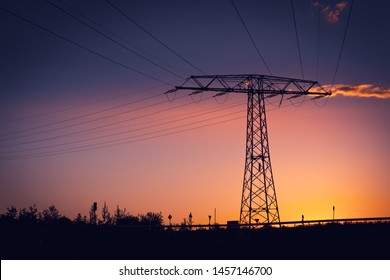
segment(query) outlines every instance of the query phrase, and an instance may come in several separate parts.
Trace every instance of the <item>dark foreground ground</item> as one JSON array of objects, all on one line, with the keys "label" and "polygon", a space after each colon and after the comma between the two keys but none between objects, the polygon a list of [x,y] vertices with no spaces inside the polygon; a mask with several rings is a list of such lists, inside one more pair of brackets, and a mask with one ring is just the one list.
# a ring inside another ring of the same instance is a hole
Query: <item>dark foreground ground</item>
[{"label": "dark foreground ground", "polygon": [[326,225],[289,228],[267,228],[252,230],[227,230],[223,229],[190,231],[170,231],[159,229],[106,226],[76,225],[24,225],[16,224],[1,224],[0,259],[390,259],[390,223],[352,224],[330,224]]}]

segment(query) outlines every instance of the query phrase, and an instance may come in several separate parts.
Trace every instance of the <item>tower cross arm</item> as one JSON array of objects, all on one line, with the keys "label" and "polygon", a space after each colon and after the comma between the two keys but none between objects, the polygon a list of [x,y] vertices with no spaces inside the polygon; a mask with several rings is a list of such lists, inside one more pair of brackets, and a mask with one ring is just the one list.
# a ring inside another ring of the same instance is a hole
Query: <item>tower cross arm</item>
[{"label": "tower cross arm", "polygon": [[192,76],[186,79],[180,86],[176,86],[174,90],[183,90],[194,91],[189,94],[195,94],[206,91],[215,92],[219,92],[218,95],[229,93],[247,93],[249,92],[274,96],[279,95],[308,95],[321,97],[331,95],[331,92],[326,91],[317,81],[281,77],[265,75],[251,74],[240,74],[238,75],[212,75]]}]

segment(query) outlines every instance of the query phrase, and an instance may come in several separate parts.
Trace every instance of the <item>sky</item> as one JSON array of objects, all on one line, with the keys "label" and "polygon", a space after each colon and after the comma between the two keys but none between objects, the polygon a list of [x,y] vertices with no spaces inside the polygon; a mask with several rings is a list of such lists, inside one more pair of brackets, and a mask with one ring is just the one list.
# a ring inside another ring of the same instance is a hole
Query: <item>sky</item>
[{"label": "sky", "polygon": [[[333,94],[329,99],[284,101],[280,108],[272,98],[267,105],[267,112],[270,152],[281,221],[320,219],[332,218],[332,206],[336,209],[336,218],[385,217],[390,216],[389,133],[390,107],[389,51],[390,1],[309,1],[293,1],[297,29],[295,30],[291,1],[234,1],[236,6],[266,65],[255,49],[231,1],[124,1],[118,0],[78,1],[62,0],[10,1],[0,0],[0,31],[2,39],[0,47],[0,213],[12,205],[19,209],[34,204],[41,210],[53,204],[65,215],[73,219],[78,213],[87,214],[92,203],[96,201],[100,208],[105,201],[112,212],[118,206],[135,216],[150,211],[163,213],[165,223],[170,213],[173,223],[180,223],[192,213],[194,223],[207,223],[216,208],[218,223],[239,219],[245,155],[246,95],[232,94],[215,98],[206,92],[191,97],[184,92],[162,94],[192,75],[213,74],[270,74],[283,77],[302,78],[296,32],[298,36],[304,79],[316,80]],[[337,71],[336,67],[347,23],[348,27]]]}]

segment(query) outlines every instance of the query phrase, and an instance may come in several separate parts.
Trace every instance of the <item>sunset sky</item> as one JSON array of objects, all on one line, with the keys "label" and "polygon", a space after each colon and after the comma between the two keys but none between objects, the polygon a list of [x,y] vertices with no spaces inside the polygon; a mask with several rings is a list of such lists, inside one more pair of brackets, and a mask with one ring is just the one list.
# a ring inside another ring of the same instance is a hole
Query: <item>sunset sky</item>
[{"label": "sunset sky", "polygon": [[[41,210],[53,204],[64,214],[73,219],[78,213],[87,214],[91,204],[97,200],[99,209],[105,201],[112,212],[118,205],[134,215],[150,211],[163,213],[165,223],[169,214],[173,216],[172,223],[181,223],[191,211],[194,223],[206,223],[217,208],[217,222],[224,223],[228,220],[238,220],[245,160],[246,98],[245,94],[232,94],[215,99],[210,92],[191,97],[182,92],[163,94],[192,74],[269,74],[252,43],[230,0],[200,1],[140,1],[106,0],[88,1],[64,0],[10,1],[0,0],[0,208],[1,214],[10,206],[21,208],[34,204]],[[390,54],[390,1],[354,1],[338,71],[332,88],[332,83],[352,1],[293,1],[305,79],[317,80],[334,94],[331,98],[313,101],[300,99],[286,100],[279,109],[276,98],[266,105],[271,158],[281,221],[300,220],[303,213],[306,220],[332,218],[332,207],[336,206],[336,218],[371,217],[390,216],[390,80],[389,76]],[[257,47],[274,76],[302,78],[291,1],[234,1]]]}]

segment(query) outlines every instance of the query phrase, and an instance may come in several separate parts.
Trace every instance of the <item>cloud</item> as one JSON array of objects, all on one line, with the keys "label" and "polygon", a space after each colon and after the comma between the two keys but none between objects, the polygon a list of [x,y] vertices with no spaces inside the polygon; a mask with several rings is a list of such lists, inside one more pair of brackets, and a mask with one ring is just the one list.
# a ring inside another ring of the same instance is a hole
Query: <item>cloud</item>
[{"label": "cloud", "polygon": [[[347,1],[341,1],[333,5],[329,4],[325,6],[321,9],[321,12],[325,18],[326,21],[331,24],[337,24],[339,21],[340,16],[342,12],[346,8],[348,4]],[[321,8],[320,5],[320,1],[311,1],[311,6],[315,8]]]},{"label": "cloud", "polygon": [[[355,97],[370,98],[376,98],[383,99],[390,98],[390,87],[385,88],[372,84],[357,84],[351,85],[339,84],[333,86],[332,96],[336,96],[338,95]],[[326,85],[322,87],[328,91],[332,90],[331,89],[331,85]]]}]

